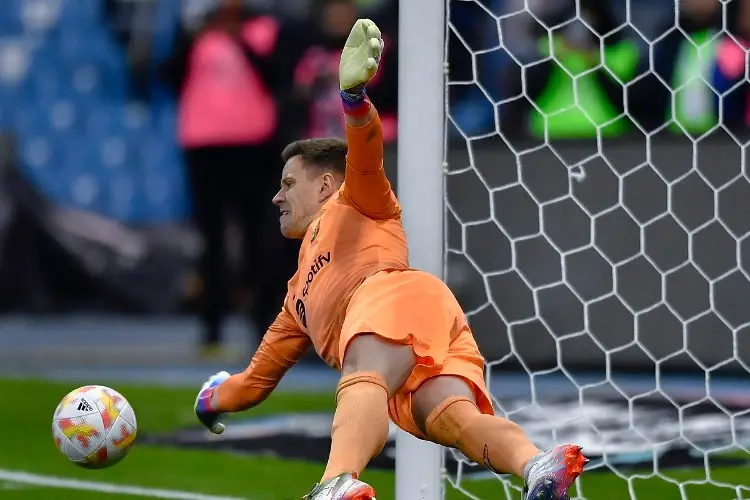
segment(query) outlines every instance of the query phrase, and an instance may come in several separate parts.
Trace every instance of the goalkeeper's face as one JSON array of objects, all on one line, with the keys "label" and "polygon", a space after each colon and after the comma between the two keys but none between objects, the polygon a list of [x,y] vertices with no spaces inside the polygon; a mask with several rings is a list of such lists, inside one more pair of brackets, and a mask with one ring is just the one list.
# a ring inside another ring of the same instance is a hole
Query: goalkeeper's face
[{"label": "goalkeeper's face", "polygon": [[330,172],[313,167],[306,167],[303,161],[298,155],[288,160],[282,172],[281,185],[280,189],[274,197],[272,202],[280,209],[280,228],[283,235],[288,238],[297,239],[303,238],[307,229],[313,221],[325,202],[337,191],[341,184]]}]

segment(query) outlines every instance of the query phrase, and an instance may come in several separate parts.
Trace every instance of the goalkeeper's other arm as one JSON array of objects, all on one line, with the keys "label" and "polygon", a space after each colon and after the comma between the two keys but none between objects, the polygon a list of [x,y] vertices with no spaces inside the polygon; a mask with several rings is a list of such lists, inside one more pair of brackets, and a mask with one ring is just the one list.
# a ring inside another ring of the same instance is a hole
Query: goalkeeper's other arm
[{"label": "goalkeeper's other arm", "polygon": [[287,371],[304,356],[311,344],[310,337],[300,330],[285,308],[267,331],[249,365],[244,371],[230,377],[217,388],[217,393],[215,411],[222,413],[243,411],[256,406],[262,402],[271,394]]},{"label": "goalkeeper's other arm", "polygon": [[241,373],[233,375],[223,371],[211,376],[203,385],[196,399],[194,410],[199,421],[215,434],[221,434],[225,429],[224,418],[226,413],[243,411],[258,405],[270,395],[288,369],[302,357],[311,344],[309,337],[299,329],[285,306],[268,330],[247,369]]},{"label": "goalkeeper's other arm", "polygon": [[366,93],[366,86],[377,72],[383,48],[383,42],[380,30],[374,22],[368,19],[358,19],[353,27],[342,51],[339,69],[339,78],[342,101],[347,125],[354,127],[360,127],[368,123],[373,117],[375,113]]}]

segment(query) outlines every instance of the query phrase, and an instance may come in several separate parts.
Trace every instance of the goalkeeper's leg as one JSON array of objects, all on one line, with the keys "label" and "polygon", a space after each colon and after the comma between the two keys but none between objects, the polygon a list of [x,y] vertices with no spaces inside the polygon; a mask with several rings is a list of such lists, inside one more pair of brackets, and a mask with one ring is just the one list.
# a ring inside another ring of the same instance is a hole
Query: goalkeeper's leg
[{"label": "goalkeeper's leg", "polygon": [[357,478],[373,457],[379,454],[386,444],[389,426],[388,400],[405,382],[415,366],[416,358],[410,346],[397,344],[373,334],[364,333],[356,336],[349,342],[344,359],[341,378],[337,388],[336,398],[337,404],[333,422],[331,448],[327,465],[320,482],[306,498],[321,500],[332,498],[367,500],[375,498],[374,490]]},{"label": "goalkeeper's leg", "polygon": [[566,500],[569,487],[580,474],[586,462],[579,446],[565,445],[549,451],[542,451],[532,444],[521,427],[509,420],[480,412],[476,402],[475,389],[462,377],[450,375],[442,375],[427,380],[412,396],[412,415],[416,424],[429,440],[445,446],[458,449],[473,461],[496,473],[510,473],[525,480],[526,486],[524,493],[524,500]]}]

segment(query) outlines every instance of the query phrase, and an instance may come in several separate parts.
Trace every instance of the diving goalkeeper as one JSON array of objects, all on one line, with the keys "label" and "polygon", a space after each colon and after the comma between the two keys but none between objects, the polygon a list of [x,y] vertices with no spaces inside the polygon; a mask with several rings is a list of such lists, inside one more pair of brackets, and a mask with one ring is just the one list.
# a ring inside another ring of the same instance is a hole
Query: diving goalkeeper
[{"label": "diving goalkeeper", "polygon": [[586,463],[579,446],[565,445],[544,452],[535,447],[516,423],[495,416],[483,375],[483,361],[462,310],[446,284],[428,273],[409,268],[407,242],[401,220],[401,210],[383,170],[383,143],[380,120],[364,89],[376,72],[383,47],[380,31],[371,20],[361,19],[354,25],[340,58],[339,79],[346,124],[346,139],[311,139],[290,143],[281,154],[285,162],[280,189],[273,200],[280,210],[280,226],[284,237],[302,239],[298,270],[291,279],[283,308],[268,330],[247,369],[239,374],[217,373],[205,383],[196,400],[195,411],[201,422],[217,435],[223,431],[222,415],[255,407],[271,393],[287,370],[312,346],[328,365],[340,372],[330,454],[322,479],[305,498],[312,500],[375,500],[375,490],[357,477],[386,444],[390,417],[399,427],[417,437],[457,449],[477,463],[496,473],[511,473],[525,480],[524,499],[568,499],[567,491]]}]

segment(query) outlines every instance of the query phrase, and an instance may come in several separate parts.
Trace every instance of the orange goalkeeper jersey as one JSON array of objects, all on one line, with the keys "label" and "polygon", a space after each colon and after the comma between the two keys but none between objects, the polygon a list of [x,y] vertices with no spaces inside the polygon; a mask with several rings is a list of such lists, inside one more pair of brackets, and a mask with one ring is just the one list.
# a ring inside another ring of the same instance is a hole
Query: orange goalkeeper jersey
[{"label": "orange goalkeeper jersey", "polygon": [[254,387],[265,393],[274,387],[285,371],[297,361],[312,344],[322,359],[331,367],[340,371],[338,345],[347,306],[354,292],[365,279],[382,270],[408,268],[408,252],[405,234],[401,221],[401,210],[383,168],[383,147],[381,123],[376,113],[374,118],[363,127],[346,127],[348,150],[345,182],[337,193],[325,204],[305,234],[298,259],[298,270],[288,283],[288,292],[281,312],[266,333],[249,367]]}]

